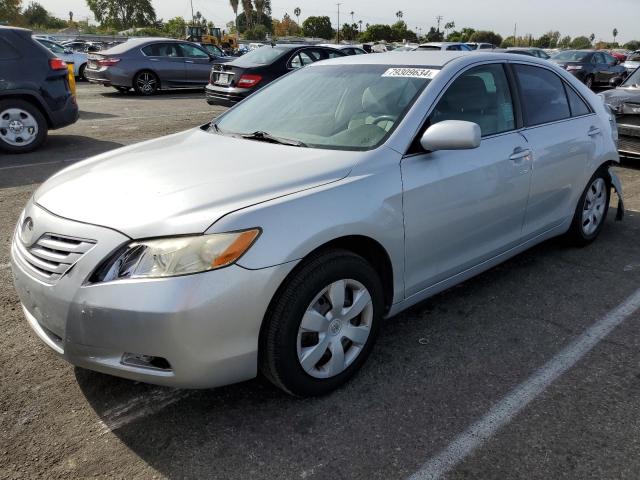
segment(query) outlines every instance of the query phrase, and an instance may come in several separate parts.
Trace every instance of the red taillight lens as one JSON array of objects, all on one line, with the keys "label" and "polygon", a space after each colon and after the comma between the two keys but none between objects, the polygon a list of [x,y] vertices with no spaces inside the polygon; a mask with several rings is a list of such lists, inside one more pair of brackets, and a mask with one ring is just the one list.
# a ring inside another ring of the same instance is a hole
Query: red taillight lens
[{"label": "red taillight lens", "polygon": [[262,79],[261,75],[257,75],[244,74],[240,78],[237,84],[238,87],[243,88],[249,88],[254,86],[258,84]]},{"label": "red taillight lens", "polygon": [[50,69],[55,70],[67,70],[67,64],[64,60],[57,58],[53,58],[49,60]]},{"label": "red taillight lens", "polygon": [[121,60],[118,58],[106,58],[104,59],[98,60],[98,65],[103,67],[107,67],[112,66],[117,64]]}]

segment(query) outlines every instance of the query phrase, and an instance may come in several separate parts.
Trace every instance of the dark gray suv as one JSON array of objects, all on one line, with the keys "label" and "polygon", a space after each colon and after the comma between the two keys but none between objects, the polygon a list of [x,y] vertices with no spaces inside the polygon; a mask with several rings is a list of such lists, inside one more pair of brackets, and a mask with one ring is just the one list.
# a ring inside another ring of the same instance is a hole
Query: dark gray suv
[{"label": "dark gray suv", "polygon": [[185,41],[160,38],[131,39],[110,49],[90,55],[85,73],[88,81],[109,87],[113,87],[122,92],[126,92],[133,88],[138,93],[144,95],[153,95],[160,89],[191,88],[205,86],[208,82],[213,60],[219,60],[197,44]]}]

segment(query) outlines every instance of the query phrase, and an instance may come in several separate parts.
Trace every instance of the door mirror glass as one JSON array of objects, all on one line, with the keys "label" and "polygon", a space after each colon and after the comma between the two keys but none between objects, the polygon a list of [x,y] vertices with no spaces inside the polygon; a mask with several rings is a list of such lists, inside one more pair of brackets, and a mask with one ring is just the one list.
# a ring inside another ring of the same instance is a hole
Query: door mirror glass
[{"label": "door mirror glass", "polygon": [[453,150],[461,150],[474,149],[480,147],[481,137],[481,130],[479,125],[472,122],[456,120],[445,120],[432,125],[424,133],[420,141],[421,146],[428,151]]}]

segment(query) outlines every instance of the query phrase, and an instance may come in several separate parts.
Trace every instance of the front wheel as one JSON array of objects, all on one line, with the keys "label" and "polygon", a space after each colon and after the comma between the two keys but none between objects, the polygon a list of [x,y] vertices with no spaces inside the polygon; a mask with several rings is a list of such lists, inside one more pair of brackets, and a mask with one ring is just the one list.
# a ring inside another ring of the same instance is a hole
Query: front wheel
[{"label": "front wheel", "polygon": [[310,259],[292,276],[272,303],[261,334],[260,359],[261,370],[272,383],[291,394],[299,396],[313,396],[325,394],[335,389],[352,377],[363,364],[371,351],[379,330],[383,309],[383,289],[376,271],[365,259],[348,251],[334,250]]},{"label": "front wheel", "polygon": [[603,228],[609,208],[611,189],[611,181],[608,173],[606,169],[602,168],[595,173],[589,181],[578,203],[570,229],[567,235],[571,242],[578,246],[586,246],[595,240]]}]

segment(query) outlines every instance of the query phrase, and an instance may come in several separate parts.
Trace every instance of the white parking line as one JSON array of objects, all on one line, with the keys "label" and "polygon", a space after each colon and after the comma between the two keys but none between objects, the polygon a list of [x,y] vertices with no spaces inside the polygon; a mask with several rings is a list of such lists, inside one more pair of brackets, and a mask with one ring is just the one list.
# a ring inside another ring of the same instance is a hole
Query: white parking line
[{"label": "white parking line", "polygon": [[155,414],[170,405],[190,395],[193,391],[185,390],[178,390],[162,389],[158,388],[142,395],[136,396],[125,403],[112,408],[102,413],[102,419],[100,422],[100,430],[97,434],[100,436],[134,422],[139,419]]},{"label": "white parking line", "polygon": [[490,409],[483,417],[458,436],[443,450],[424,464],[419,470],[409,477],[409,480],[431,480],[440,478],[455,467],[476,450],[482,446],[500,429],[506,425],[558,378],[570,369],[613,330],[640,308],[640,288],[624,302],[590,327],[567,347]]}]

